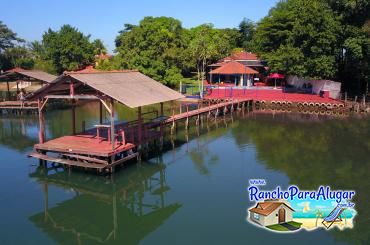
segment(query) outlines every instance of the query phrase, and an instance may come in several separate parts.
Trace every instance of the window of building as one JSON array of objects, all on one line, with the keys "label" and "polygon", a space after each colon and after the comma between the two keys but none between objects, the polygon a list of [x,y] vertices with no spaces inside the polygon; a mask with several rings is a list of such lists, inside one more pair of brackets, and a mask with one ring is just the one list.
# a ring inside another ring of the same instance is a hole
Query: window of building
[{"label": "window of building", "polygon": [[254,212],[253,216],[255,220],[259,220],[260,217],[259,214],[255,213]]}]

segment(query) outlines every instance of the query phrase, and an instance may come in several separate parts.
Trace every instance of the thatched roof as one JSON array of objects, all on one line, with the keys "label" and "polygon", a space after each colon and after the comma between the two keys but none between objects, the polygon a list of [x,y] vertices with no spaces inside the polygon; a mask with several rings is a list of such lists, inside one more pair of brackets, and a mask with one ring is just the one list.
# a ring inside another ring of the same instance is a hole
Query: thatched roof
[{"label": "thatched roof", "polygon": [[63,95],[69,93],[69,84],[72,80],[77,92],[80,88],[80,94],[85,94],[88,86],[90,95],[94,89],[96,92],[109,97],[127,106],[132,108],[180,99],[184,97],[183,95],[173,90],[143,74],[137,71],[104,71],[70,72],[66,72],[51,83],[37,91],[28,98],[31,100],[49,95]]}]

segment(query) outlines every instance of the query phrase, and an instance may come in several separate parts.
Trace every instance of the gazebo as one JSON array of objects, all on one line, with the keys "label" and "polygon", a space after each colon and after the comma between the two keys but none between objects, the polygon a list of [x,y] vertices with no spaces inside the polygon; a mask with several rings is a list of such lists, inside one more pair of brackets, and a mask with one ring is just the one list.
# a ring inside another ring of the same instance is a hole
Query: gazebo
[{"label": "gazebo", "polygon": [[51,82],[57,78],[57,77],[51,74],[42,71],[34,70],[27,70],[20,68],[15,68],[10,70],[6,71],[0,75],[0,83],[6,83],[7,91],[5,98],[2,99],[7,101],[16,100],[18,99],[11,95],[11,90],[10,83],[15,83],[14,88],[18,94],[21,89],[26,89],[32,87],[32,90],[36,90],[42,86]]},{"label": "gazebo", "polygon": [[[67,72],[29,96],[28,99],[38,101],[40,130],[39,135],[39,143],[34,146],[35,151],[30,156],[43,160],[60,163],[64,165],[103,170],[113,171],[115,166],[135,157],[134,150],[143,143],[143,137],[147,140],[151,138],[151,134],[157,133],[148,131],[159,126],[163,113],[163,103],[183,98],[184,96],[137,71],[126,70],[122,71],[99,71],[90,69],[75,72]],[[72,122],[73,134],[48,141],[45,141],[45,130],[43,112],[48,101],[57,99],[72,101]],[[86,131],[83,126],[83,132],[77,133],[75,123],[75,104],[76,100],[88,100],[99,101],[99,123],[92,129]],[[119,103],[138,110],[138,117],[136,121],[130,124],[126,123],[115,124],[115,112],[114,105],[115,101]],[[152,122],[144,123],[142,118],[141,107],[148,105],[156,104],[161,103],[161,112],[156,124]],[[102,114],[103,106],[110,116],[110,124],[103,124]],[[58,153],[59,157],[49,156],[46,152]]]},{"label": "gazebo", "polygon": [[255,74],[259,73],[255,70],[236,61],[230,61],[217,68],[214,70],[210,71],[210,82],[214,84],[214,75],[216,75],[217,83],[218,85],[222,86],[252,86],[252,81]]}]

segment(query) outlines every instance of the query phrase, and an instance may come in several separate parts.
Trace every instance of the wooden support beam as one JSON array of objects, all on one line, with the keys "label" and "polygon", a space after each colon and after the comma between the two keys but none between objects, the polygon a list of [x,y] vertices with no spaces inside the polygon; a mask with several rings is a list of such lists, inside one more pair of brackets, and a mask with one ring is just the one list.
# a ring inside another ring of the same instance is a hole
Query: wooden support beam
[{"label": "wooden support beam", "polygon": [[70,96],[72,97],[76,96],[75,95],[74,85],[72,80],[70,80]]},{"label": "wooden support beam", "polygon": [[39,113],[41,109],[41,112],[43,110],[45,106],[48,101],[48,98],[46,98],[44,102],[43,101],[40,108],[39,106]]},{"label": "wooden support beam", "polygon": [[10,101],[10,90],[9,81],[5,82],[7,83],[7,100]]},{"label": "wooden support beam", "polygon": [[103,124],[103,117],[102,108],[103,106],[101,101],[99,101],[99,123],[102,124]]},{"label": "wooden support beam", "polygon": [[76,133],[76,115],[75,108],[76,110],[75,105],[75,101],[72,101],[72,106],[71,110],[72,114],[72,134],[75,135]]},{"label": "wooden support beam", "polygon": [[163,102],[161,102],[160,105],[161,109],[160,107],[160,116],[163,116],[164,115],[163,110]]},{"label": "wooden support beam", "polygon": [[45,96],[45,98],[56,99],[86,99],[95,100],[99,100],[100,98],[94,95],[72,95],[74,96],[68,95],[49,95]]},{"label": "wooden support beam", "polygon": [[44,122],[44,118],[42,108],[42,101],[40,97],[38,100],[39,117],[39,143],[42,144],[44,143],[45,139]]},{"label": "wooden support beam", "polygon": [[111,138],[112,150],[116,149],[115,148],[115,133],[114,116],[114,101],[112,98],[110,101],[111,118],[111,128],[110,132],[111,134]]},{"label": "wooden support beam", "polygon": [[103,106],[104,104],[105,109],[109,112],[110,116],[112,114],[112,110],[111,110],[109,106],[108,108],[108,106],[103,99],[99,99],[101,102]]},{"label": "wooden support beam", "polygon": [[138,133],[137,131],[138,139],[138,145],[141,145],[142,137],[142,122],[141,107],[138,107],[138,129],[137,127]]}]

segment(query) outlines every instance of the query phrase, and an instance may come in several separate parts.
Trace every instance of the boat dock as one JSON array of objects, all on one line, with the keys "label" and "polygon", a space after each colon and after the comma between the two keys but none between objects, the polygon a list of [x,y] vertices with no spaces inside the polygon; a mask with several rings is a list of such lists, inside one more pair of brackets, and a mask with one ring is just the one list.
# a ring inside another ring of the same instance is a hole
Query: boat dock
[{"label": "boat dock", "polygon": [[59,164],[69,169],[72,167],[95,170],[98,173],[113,173],[116,166],[120,165],[132,159],[140,160],[139,149],[150,143],[162,138],[164,134],[164,128],[172,123],[171,132],[173,134],[175,125],[181,121],[185,121],[185,128],[189,127],[189,120],[194,117],[197,125],[199,122],[199,117],[206,114],[208,119],[211,115],[215,117],[232,111],[237,108],[241,108],[252,103],[250,100],[232,100],[214,104],[210,104],[209,100],[202,101],[207,105],[202,108],[198,102],[198,108],[193,110],[189,110],[189,106],[185,105],[188,111],[172,115],[169,117],[162,116],[151,119],[146,122],[143,121],[141,113],[138,120],[116,124],[114,131],[114,147],[112,147],[111,130],[110,125],[95,125],[95,127],[74,135],[65,136],[47,141],[43,143],[35,144],[33,153],[28,156],[41,159],[43,165],[46,161]]},{"label": "boat dock", "polygon": [[38,111],[37,102],[26,102],[22,104],[20,101],[2,101],[4,102],[0,102],[0,115],[3,114],[36,114]]}]

